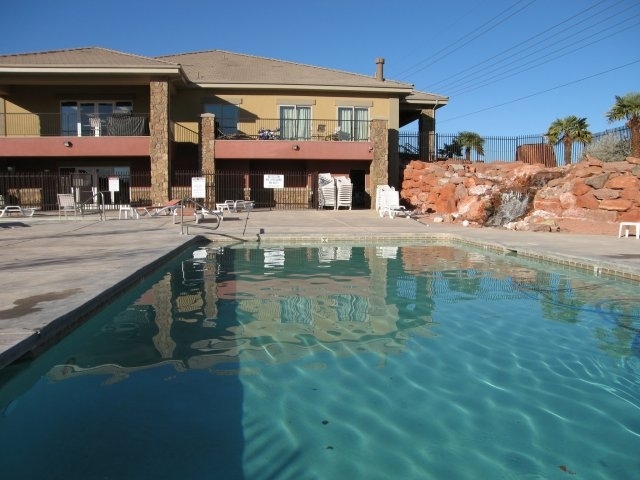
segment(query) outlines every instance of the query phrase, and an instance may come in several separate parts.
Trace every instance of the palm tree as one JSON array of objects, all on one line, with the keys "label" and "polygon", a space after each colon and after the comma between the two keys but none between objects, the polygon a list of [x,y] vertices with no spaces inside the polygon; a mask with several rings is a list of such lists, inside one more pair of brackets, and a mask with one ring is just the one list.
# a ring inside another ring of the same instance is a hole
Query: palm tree
[{"label": "palm tree", "polygon": [[640,158],[640,92],[631,92],[621,97],[615,95],[616,101],[613,107],[608,111],[606,115],[609,121],[612,122],[626,119],[631,135],[631,156]]},{"label": "palm tree", "polygon": [[462,155],[462,146],[458,143],[458,139],[454,138],[450,144],[444,144],[443,148],[438,150],[438,154],[445,159],[450,158],[454,158],[458,157]]},{"label": "palm tree", "polygon": [[574,142],[585,144],[589,143],[592,139],[593,135],[588,129],[588,124],[585,118],[579,118],[573,115],[561,119],[559,118],[552,122],[548,129],[546,135],[551,143],[556,144],[562,143],[564,146],[564,165],[570,165],[572,156],[572,147]]},{"label": "palm tree", "polygon": [[478,134],[474,132],[467,131],[463,131],[458,134],[457,139],[457,144],[465,150],[465,159],[470,162],[471,156],[471,151],[474,150],[476,151],[478,155],[484,155],[483,145],[485,140]]}]

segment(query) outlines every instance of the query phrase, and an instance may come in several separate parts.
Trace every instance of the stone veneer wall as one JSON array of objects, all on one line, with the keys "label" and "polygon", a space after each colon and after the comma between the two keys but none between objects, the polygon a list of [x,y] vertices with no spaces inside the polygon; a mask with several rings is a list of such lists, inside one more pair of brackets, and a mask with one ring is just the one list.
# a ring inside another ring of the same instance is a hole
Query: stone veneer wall
[{"label": "stone veneer wall", "polygon": [[204,171],[215,172],[215,115],[210,113],[205,113],[201,115],[199,133],[199,168]]},{"label": "stone veneer wall", "polygon": [[374,209],[376,204],[376,187],[379,185],[389,185],[389,134],[386,121],[382,120],[372,120],[371,125],[371,138],[373,145],[373,157],[370,169],[370,190],[369,194],[371,199],[371,208]]},{"label": "stone veneer wall", "polygon": [[169,130],[169,85],[167,81],[150,81],[150,116],[149,120],[150,134],[151,191],[151,201],[155,204],[162,204],[169,200],[170,194],[170,174],[171,168]]},{"label": "stone veneer wall", "polygon": [[[201,115],[199,133],[199,168],[204,172],[215,172],[215,134],[216,130],[215,123],[215,114],[206,113]],[[216,192],[215,189],[215,175],[211,175],[210,178],[214,184],[207,185],[207,207],[213,208],[215,203],[214,201]]]}]

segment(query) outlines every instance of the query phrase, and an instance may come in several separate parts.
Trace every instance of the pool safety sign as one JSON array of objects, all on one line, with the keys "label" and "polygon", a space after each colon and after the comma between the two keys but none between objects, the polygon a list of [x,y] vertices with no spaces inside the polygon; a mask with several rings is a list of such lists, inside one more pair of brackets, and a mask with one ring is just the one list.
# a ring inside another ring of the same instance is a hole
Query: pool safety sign
[{"label": "pool safety sign", "polygon": [[263,184],[264,188],[284,188],[284,175],[269,174],[265,174],[264,177]]},{"label": "pool safety sign", "polygon": [[119,192],[120,180],[121,179],[117,176],[110,176],[108,177],[108,181],[109,191],[112,192]]},{"label": "pool safety sign", "polygon": [[192,177],[192,191],[191,196],[195,199],[206,199],[206,181],[205,177]]}]

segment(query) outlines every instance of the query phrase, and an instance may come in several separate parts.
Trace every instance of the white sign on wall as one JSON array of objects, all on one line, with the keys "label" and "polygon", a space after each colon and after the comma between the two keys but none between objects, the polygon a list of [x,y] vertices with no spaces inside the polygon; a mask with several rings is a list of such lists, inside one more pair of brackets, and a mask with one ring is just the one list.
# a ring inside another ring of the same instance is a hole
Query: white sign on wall
[{"label": "white sign on wall", "polygon": [[108,179],[109,192],[119,192],[119,184],[120,186],[119,177],[117,176],[109,176]]},{"label": "white sign on wall", "polygon": [[197,199],[206,199],[206,181],[205,177],[192,177],[192,190],[191,197]]},{"label": "white sign on wall", "polygon": [[264,188],[284,188],[284,175],[265,174],[263,184]]}]

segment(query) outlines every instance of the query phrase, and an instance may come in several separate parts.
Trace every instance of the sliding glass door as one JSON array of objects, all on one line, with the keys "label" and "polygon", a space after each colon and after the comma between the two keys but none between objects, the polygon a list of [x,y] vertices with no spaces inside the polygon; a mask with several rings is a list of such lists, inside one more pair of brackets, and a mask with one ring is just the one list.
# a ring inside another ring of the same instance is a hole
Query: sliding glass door
[{"label": "sliding glass door", "polygon": [[291,140],[307,140],[311,138],[311,108],[306,106],[280,106],[280,138]]}]

